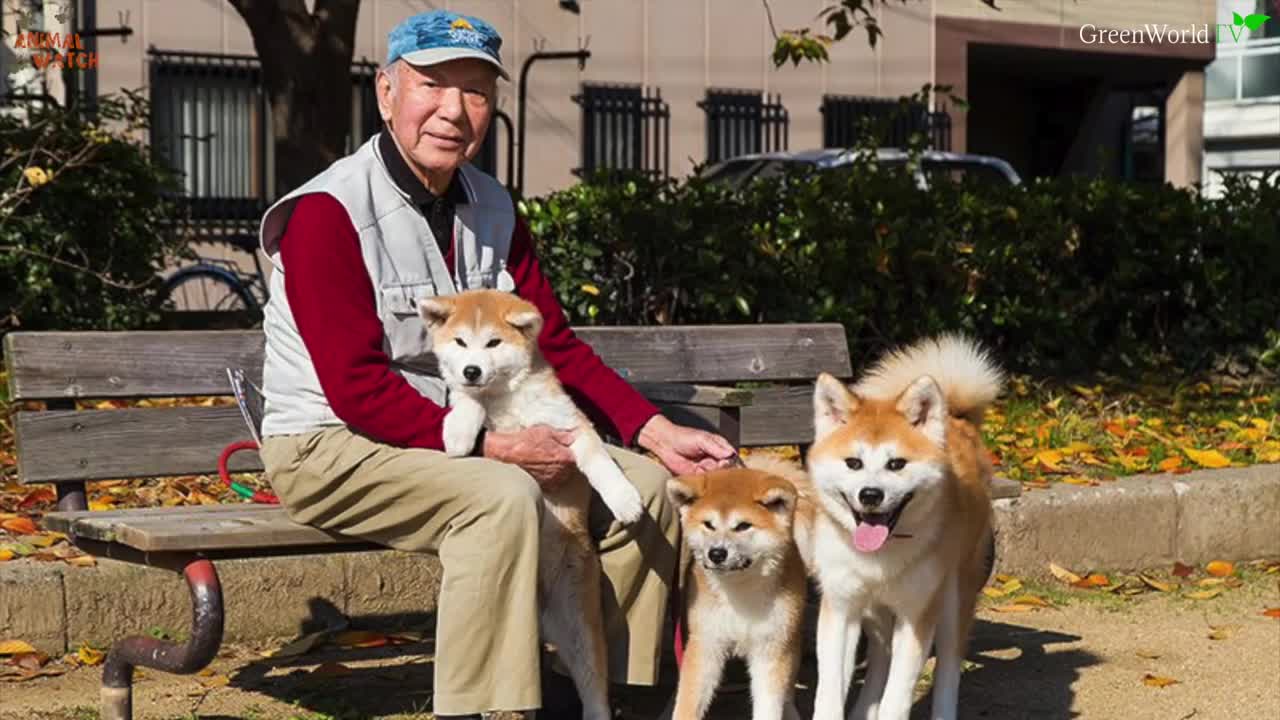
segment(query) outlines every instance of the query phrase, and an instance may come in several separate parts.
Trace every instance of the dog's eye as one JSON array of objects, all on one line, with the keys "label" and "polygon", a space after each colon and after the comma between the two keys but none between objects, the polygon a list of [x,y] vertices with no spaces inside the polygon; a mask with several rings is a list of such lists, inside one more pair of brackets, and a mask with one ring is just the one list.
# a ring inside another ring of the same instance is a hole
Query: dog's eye
[{"label": "dog's eye", "polygon": [[737,524],[734,528],[734,532],[743,532],[752,528],[752,523],[744,521]]},{"label": "dog's eye", "polygon": [[493,338],[486,343],[486,348],[491,348],[496,347],[502,343],[501,338]]},{"label": "dog's eye", "polygon": [[465,342],[460,338],[456,338],[455,340],[456,344],[460,346],[461,347],[466,348],[467,346]]},{"label": "dog's eye", "polygon": [[713,531],[717,528],[708,520],[703,522],[704,527],[709,530]]},{"label": "dog's eye", "polygon": [[887,462],[886,467],[888,470],[896,472],[902,470],[905,466],[907,464],[905,459],[901,458],[893,458]]},{"label": "dog's eye", "polygon": [[852,457],[845,460],[846,464],[849,469],[854,470],[862,470],[863,464],[860,458]]}]

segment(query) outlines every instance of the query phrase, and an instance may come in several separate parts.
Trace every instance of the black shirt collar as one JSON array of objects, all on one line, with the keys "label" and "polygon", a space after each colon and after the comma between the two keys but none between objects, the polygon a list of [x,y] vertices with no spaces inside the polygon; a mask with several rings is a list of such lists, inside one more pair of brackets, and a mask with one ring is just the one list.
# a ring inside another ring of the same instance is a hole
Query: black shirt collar
[{"label": "black shirt collar", "polygon": [[[412,171],[402,156],[389,130],[384,127],[379,136],[378,145],[381,156],[391,178],[398,188],[408,196],[413,204],[430,217],[429,210],[439,202],[442,196],[434,195]],[[457,170],[443,196],[452,205],[468,204],[467,194],[459,177],[461,170]]]}]

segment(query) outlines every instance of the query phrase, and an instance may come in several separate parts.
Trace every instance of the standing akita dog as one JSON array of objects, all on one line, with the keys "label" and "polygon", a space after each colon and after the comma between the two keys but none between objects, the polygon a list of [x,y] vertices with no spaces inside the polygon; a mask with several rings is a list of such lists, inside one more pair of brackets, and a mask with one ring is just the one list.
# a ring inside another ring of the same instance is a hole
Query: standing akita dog
[{"label": "standing akita dog", "polygon": [[993,471],[978,429],[986,408],[1000,394],[1005,378],[984,350],[960,336],[948,335],[919,343],[882,360],[852,391],[831,375],[819,376],[814,396],[815,440],[807,458],[815,506],[798,518],[798,536],[807,564],[822,590],[817,639],[818,681],[814,720],[835,720],[842,716],[862,626],[868,634],[868,670],[851,718],[906,720],[911,710],[914,688],[932,644],[936,644],[932,718],[956,718],[960,674],[979,591],[987,579],[986,554],[993,528],[988,484]]},{"label": "standing akita dog", "polygon": [[582,700],[585,720],[609,720],[607,661],[601,599],[602,569],[588,530],[588,511],[593,487],[618,520],[628,525],[637,522],[645,511],[640,494],[613,461],[588,418],[574,404],[539,351],[536,343],[544,321],[536,307],[516,295],[496,290],[475,290],[421,301],[419,311],[431,331],[431,344],[450,392],[452,409],[445,419],[443,434],[447,454],[460,457],[471,452],[482,426],[498,432],[512,432],[538,424],[577,433],[571,447],[580,475],[543,494],[549,511],[543,520],[540,542],[539,591],[541,631],[567,667]]},{"label": "standing akita dog", "polygon": [[730,468],[669,479],[668,492],[681,517],[683,537],[691,552],[690,578],[682,597],[690,636],[680,669],[673,720],[702,720],[712,702],[727,660],[731,657],[745,658],[749,669],[754,720],[799,720],[792,695],[802,647],[801,632],[807,585],[805,569],[793,538],[793,520],[798,496],[795,484],[803,478],[803,469],[779,459],[751,455],[746,462],[747,468]]}]

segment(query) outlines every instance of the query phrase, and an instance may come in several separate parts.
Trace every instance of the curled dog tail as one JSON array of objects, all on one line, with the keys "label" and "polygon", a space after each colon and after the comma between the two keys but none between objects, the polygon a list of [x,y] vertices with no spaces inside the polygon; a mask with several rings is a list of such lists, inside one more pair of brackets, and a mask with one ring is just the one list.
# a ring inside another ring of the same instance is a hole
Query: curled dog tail
[{"label": "curled dog tail", "polygon": [[907,347],[890,352],[868,371],[853,389],[857,393],[868,397],[885,398],[896,397],[922,376],[931,376],[941,388],[951,415],[962,418],[976,426],[981,424],[985,410],[1000,395],[1005,383],[1005,374],[988,352],[976,341],[957,333],[948,333],[920,341]]}]

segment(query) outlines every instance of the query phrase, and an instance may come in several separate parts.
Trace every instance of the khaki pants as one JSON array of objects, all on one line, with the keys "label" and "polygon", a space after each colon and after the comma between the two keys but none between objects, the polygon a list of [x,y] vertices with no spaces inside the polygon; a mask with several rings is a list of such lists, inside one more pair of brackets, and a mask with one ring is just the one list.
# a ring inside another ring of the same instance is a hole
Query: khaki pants
[{"label": "khaki pants", "polygon": [[[540,491],[531,476],[516,466],[482,458],[450,458],[438,451],[399,448],[374,442],[341,426],[305,434],[264,438],[261,454],[272,486],[293,521],[370,540],[400,550],[438,554],[444,570],[437,611],[434,711],[441,716],[534,709],[541,706],[537,597],[538,528],[543,509]],[[597,496],[592,499],[591,530],[597,540],[604,574],[603,600],[612,680],[641,685],[656,685],[667,602],[677,565],[678,518],[666,498],[665,483],[670,474],[661,465],[641,455],[611,446],[608,451],[641,493],[650,516],[630,530],[613,520]]]}]

